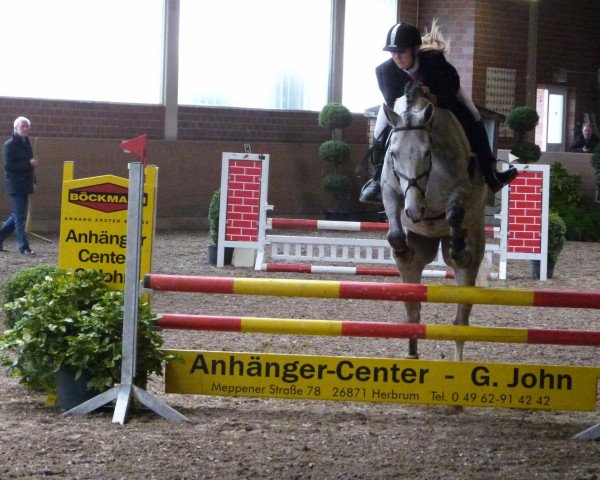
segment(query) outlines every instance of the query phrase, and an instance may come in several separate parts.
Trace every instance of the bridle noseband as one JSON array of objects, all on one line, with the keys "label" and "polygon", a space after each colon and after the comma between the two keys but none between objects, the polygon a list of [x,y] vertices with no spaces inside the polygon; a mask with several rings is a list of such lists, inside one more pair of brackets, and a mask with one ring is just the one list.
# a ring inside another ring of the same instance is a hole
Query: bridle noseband
[{"label": "bridle noseband", "polygon": [[[418,181],[422,178],[430,175],[432,169],[431,150],[428,154],[429,163],[429,167],[422,173],[416,177],[411,178],[400,172],[395,169],[394,163],[392,160],[392,171],[399,185],[401,184],[401,178],[407,181],[408,185],[403,193],[406,198],[408,190],[412,187],[416,188],[425,197],[425,191],[419,186]],[[426,126],[423,125],[419,126],[414,126],[408,125],[393,128],[390,132],[387,142],[389,144],[392,134],[399,131],[424,130],[429,132]]]}]

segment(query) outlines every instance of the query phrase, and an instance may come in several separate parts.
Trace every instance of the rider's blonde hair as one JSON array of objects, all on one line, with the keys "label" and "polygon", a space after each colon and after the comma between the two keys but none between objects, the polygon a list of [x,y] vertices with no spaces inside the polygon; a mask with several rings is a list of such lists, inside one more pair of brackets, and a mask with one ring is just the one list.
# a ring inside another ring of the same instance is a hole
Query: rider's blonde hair
[{"label": "rider's blonde hair", "polygon": [[438,19],[434,19],[432,22],[431,31],[426,31],[424,36],[422,36],[422,44],[420,47],[420,51],[438,51],[445,52],[449,51],[450,45],[449,41],[445,40],[440,30],[438,23]]}]

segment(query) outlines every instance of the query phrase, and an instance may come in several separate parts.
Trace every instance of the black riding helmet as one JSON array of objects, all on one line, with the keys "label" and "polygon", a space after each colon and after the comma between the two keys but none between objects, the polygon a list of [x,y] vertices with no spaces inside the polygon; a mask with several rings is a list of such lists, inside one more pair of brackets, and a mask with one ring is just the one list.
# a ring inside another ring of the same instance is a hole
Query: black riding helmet
[{"label": "black riding helmet", "polygon": [[391,27],[386,36],[386,43],[383,49],[384,51],[395,52],[401,51],[408,48],[413,48],[421,45],[422,42],[420,33],[416,26],[403,22],[401,22]]}]

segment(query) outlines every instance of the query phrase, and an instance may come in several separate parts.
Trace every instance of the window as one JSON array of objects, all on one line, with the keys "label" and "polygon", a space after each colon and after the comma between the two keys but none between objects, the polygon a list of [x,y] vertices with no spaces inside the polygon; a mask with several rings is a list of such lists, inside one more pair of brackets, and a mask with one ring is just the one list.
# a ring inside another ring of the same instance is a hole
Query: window
[{"label": "window", "polygon": [[0,30],[0,41],[3,46],[3,68],[0,77],[0,91],[3,96],[157,104],[161,101],[163,50],[163,0],[51,0],[28,0],[24,2],[4,2],[2,6],[2,26]]},{"label": "window", "polygon": [[221,0],[217,2],[200,2],[196,0],[181,0],[180,7],[179,72],[179,104],[207,105],[255,108],[305,110],[320,110],[327,100],[331,20],[331,2],[327,0],[304,0],[300,3],[289,0]]},{"label": "window", "polygon": [[385,36],[389,28],[396,23],[397,13],[397,0],[346,0],[346,8],[344,38],[343,102],[353,112],[363,112],[368,108],[381,104],[383,99],[376,80],[375,73],[376,66],[390,58],[389,53],[382,50],[385,42]]}]

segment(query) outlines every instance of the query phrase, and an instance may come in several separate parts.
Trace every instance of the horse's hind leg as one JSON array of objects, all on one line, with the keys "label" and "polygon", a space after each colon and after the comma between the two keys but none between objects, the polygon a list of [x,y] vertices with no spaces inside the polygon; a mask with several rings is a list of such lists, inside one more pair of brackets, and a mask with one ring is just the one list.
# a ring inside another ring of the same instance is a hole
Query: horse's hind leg
[{"label": "horse's hind leg", "polygon": [[[422,236],[409,231],[407,237],[408,244],[414,252],[410,261],[404,261],[401,257],[395,256],[396,262],[400,271],[401,278],[403,283],[417,284],[421,282],[422,274],[424,267],[432,261],[437,254],[439,245],[439,239],[435,239]],[[406,319],[408,323],[419,323],[421,306],[420,302],[404,302],[406,314]],[[418,358],[417,339],[409,339],[409,347],[408,358]]]}]

